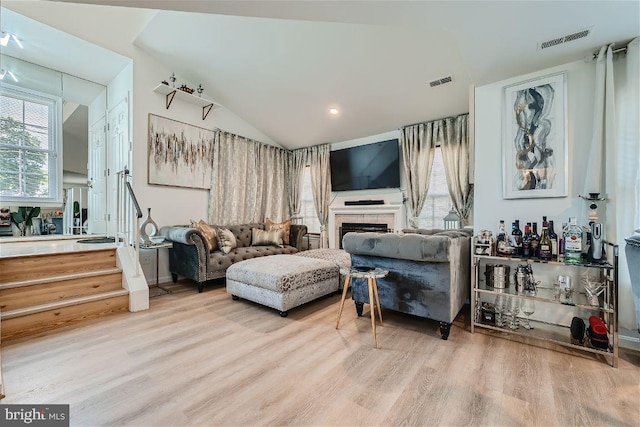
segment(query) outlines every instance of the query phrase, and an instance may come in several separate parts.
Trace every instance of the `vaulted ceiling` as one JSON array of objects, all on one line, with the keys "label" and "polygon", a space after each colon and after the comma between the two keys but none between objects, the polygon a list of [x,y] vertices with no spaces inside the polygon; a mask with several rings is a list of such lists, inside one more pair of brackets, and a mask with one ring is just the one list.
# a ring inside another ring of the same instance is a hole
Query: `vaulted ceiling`
[{"label": "vaulted ceiling", "polygon": [[[585,58],[604,43],[624,43],[640,34],[639,1],[307,1],[197,1],[103,0],[66,2],[154,9],[158,9],[133,42],[190,82],[201,83],[207,97],[215,99],[278,143],[290,148],[340,141],[381,133],[410,124],[468,112],[469,85],[480,85]],[[589,29],[589,36],[541,50],[541,42]],[[429,82],[447,76],[453,77],[451,83],[430,88]],[[334,116],[328,113],[329,107],[339,107],[340,113]]]}]

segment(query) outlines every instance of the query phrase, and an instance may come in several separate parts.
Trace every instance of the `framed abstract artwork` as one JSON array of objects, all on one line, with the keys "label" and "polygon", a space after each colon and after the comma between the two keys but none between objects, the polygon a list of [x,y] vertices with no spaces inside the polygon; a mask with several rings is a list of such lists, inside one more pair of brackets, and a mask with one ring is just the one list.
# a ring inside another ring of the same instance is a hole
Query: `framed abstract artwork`
[{"label": "framed abstract artwork", "polygon": [[502,145],[503,167],[503,199],[567,197],[568,163],[568,153],[566,91],[566,73],[563,72],[504,87],[503,108],[503,138]]},{"label": "framed abstract artwork", "polygon": [[205,189],[210,189],[215,131],[191,125],[155,115],[149,113],[148,142],[148,184]]}]

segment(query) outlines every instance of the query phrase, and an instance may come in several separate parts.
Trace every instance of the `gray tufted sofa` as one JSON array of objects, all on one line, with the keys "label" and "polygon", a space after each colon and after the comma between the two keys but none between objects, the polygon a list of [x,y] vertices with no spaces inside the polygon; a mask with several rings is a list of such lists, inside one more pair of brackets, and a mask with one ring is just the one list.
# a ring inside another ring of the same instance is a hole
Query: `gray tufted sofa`
[{"label": "gray tufted sofa", "polygon": [[[472,230],[431,230],[419,229],[417,230],[403,230],[404,235],[375,233],[347,233],[343,239],[344,250],[350,254],[352,267],[379,267],[390,271],[385,278],[377,279],[381,306],[393,310],[439,321],[441,337],[446,340],[452,323],[467,299],[470,291],[470,254]],[[355,302],[358,315],[362,315],[363,304],[369,302],[368,288],[365,280],[352,279],[352,297]]]},{"label": "gray tufted sofa", "polygon": [[252,223],[248,224],[221,226],[228,229],[235,235],[238,246],[226,255],[219,250],[212,252],[203,234],[196,229],[185,226],[174,226],[161,228],[160,233],[168,240],[173,241],[173,247],[169,251],[169,268],[174,282],[181,276],[196,281],[198,285],[198,291],[202,293],[204,282],[225,276],[227,268],[237,262],[248,259],[277,254],[293,254],[302,249],[302,240],[307,231],[307,226],[291,224],[290,233],[290,245],[276,246],[251,246],[251,228],[265,229],[265,223]]}]

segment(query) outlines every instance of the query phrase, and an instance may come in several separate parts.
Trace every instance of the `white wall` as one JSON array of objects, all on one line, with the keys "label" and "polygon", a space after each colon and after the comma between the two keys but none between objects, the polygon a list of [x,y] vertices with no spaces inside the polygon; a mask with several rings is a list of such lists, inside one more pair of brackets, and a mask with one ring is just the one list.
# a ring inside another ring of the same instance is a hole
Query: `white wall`
[{"label": "white wall", "polygon": [[[475,162],[474,229],[482,229],[497,230],[500,219],[504,219],[508,226],[516,219],[520,219],[521,226],[524,222],[533,221],[541,222],[543,214],[555,221],[558,226],[572,216],[580,217],[585,202],[578,198],[584,181],[588,152],[588,145],[591,139],[591,119],[593,112],[593,93],[591,89],[595,76],[593,65],[579,61],[479,87],[475,91]],[[567,71],[567,112],[569,168],[568,197],[562,198],[514,199],[508,200],[502,198],[502,100],[504,87],[512,84],[563,71]]]},{"label": "white wall", "polygon": [[[548,216],[550,220],[554,220],[558,231],[562,222],[566,222],[571,215],[577,217],[579,225],[588,223],[586,202],[578,197],[583,188],[592,133],[593,104],[594,100],[595,63],[585,63],[583,60],[574,62],[478,87],[475,91],[475,162],[474,230],[488,229],[497,232],[499,220],[504,219],[508,226],[517,218],[521,224],[531,221],[541,223],[543,214]],[[502,106],[503,88],[506,86],[563,71],[567,72],[567,112],[569,169],[568,198],[550,198],[506,200],[502,198]],[[626,267],[619,270],[620,278],[619,301],[619,321],[621,326],[631,329],[635,318],[632,295]],[[599,212],[602,218],[605,207],[601,205]],[[625,242],[617,242],[622,249]]]}]

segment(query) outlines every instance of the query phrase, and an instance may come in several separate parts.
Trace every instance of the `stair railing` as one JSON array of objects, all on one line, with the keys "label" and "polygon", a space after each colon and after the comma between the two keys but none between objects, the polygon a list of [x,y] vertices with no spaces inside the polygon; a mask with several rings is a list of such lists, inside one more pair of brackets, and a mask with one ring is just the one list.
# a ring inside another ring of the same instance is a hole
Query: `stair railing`
[{"label": "stair railing", "polygon": [[[82,212],[86,212],[85,206],[88,199],[88,187],[72,187],[64,190],[66,195],[65,200],[63,220],[63,229],[62,234],[68,235],[83,234],[88,234],[87,226],[85,222],[87,218]],[[75,211],[76,204],[78,207],[78,212]]]},{"label": "stair railing", "polygon": [[[116,238],[118,242],[122,242],[122,245],[133,245],[135,249],[133,259],[136,266],[136,277],[140,275],[139,250],[139,238],[138,233],[142,212],[132,187],[132,177],[126,165],[124,169],[118,172],[117,199]],[[135,219],[135,226],[133,224]]]}]

